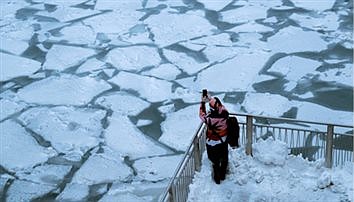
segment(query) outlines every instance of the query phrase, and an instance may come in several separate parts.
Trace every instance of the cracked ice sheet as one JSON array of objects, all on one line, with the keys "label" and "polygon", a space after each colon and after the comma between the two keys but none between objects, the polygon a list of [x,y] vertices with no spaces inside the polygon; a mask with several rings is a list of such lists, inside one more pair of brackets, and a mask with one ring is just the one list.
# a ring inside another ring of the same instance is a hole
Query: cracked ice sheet
[{"label": "cracked ice sheet", "polygon": [[124,0],[120,1],[104,0],[97,0],[95,6],[95,10],[129,10],[134,11],[138,9],[142,9],[143,0]]},{"label": "cracked ice sheet", "polygon": [[302,27],[308,28],[313,30],[330,31],[334,31],[338,30],[340,24],[339,20],[339,16],[336,13],[332,12],[325,12],[323,13],[317,15],[319,16],[314,16],[314,17],[307,15],[302,15],[295,13],[292,14],[289,18],[293,20],[299,24]]},{"label": "cracked ice sheet", "polygon": [[6,52],[8,52],[16,55],[20,55],[29,47],[28,42],[23,41],[19,40],[15,40],[13,39],[0,36],[0,49]]},{"label": "cracked ice sheet", "polygon": [[[201,89],[206,86],[210,91],[219,92],[246,91],[250,88],[252,84],[255,80],[263,66],[269,58],[270,56],[269,54],[261,52],[256,52],[251,54],[244,54],[238,55],[232,59],[226,61],[226,62],[214,65],[205,70],[204,70],[199,73],[195,82],[190,85],[194,86],[183,86],[187,88],[197,89]],[[216,78],[215,75],[219,75]],[[212,80],[214,82],[209,82]]]},{"label": "cracked ice sheet", "polygon": [[154,141],[147,137],[131,122],[127,116],[117,114],[113,112],[113,116],[109,120],[110,123],[108,127],[105,132],[105,137],[107,146],[118,152],[123,156],[127,156],[131,159],[135,159],[143,157],[161,155],[172,153],[157,144],[159,143]]},{"label": "cracked ice sheet", "polygon": [[141,97],[146,99],[151,102],[159,102],[164,101],[169,99],[173,96],[172,92],[172,83],[167,81],[154,78],[126,72],[120,72],[120,73],[108,81],[115,83],[125,90],[133,90],[139,93]]},{"label": "cracked ice sheet", "polygon": [[79,77],[72,75],[63,74],[58,77],[54,76],[32,83],[23,88],[19,90],[17,94],[20,99],[28,103],[44,104],[63,105],[84,105],[90,102],[93,98],[95,96],[111,88],[109,84],[102,80],[96,80],[95,78],[87,77]]},{"label": "cracked ice sheet", "polygon": [[234,45],[229,34],[223,33],[221,34],[217,34],[203,37],[185,42],[186,43],[201,45],[212,46],[230,46]]},{"label": "cracked ice sheet", "polygon": [[237,23],[244,23],[252,21],[259,19],[263,19],[267,18],[267,8],[263,6],[249,4],[251,5],[246,5],[242,7],[229,10],[222,12],[220,12],[221,18],[222,21],[234,24]]},{"label": "cracked ice sheet", "polygon": [[106,62],[111,64],[119,70],[135,71],[139,71],[148,66],[156,66],[160,63],[161,59],[158,52],[156,48],[149,47],[145,46],[132,46],[134,47],[130,47],[116,48],[110,51],[106,56]]},{"label": "cracked ice sheet", "polygon": [[135,161],[134,165],[132,165],[136,168],[138,175],[137,173],[137,178],[143,180],[155,182],[170,178],[174,173],[176,166],[182,159],[183,155],[176,155],[178,156],[173,156],[155,157],[142,159]]},{"label": "cracked ice sheet", "polygon": [[51,18],[54,18],[61,22],[66,22],[75,20],[86,17],[94,15],[100,13],[99,11],[95,11],[90,9],[83,9],[70,7],[62,6],[58,6],[55,11],[51,12],[47,11],[40,11],[35,14],[37,16],[43,16]]},{"label": "cracked ice sheet", "polygon": [[[34,28],[33,24],[37,22],[31,19],[25,21],[21,21],[14,18],[0,20],[0,25],[1,27],[0,32],[0,36],[17,40],[29,41],[32,37],[34,33]],[[1,10],[2,12],[2,7]]]},{"label": "cracked ice sheet", "polygon": [[[280,31],[268,39],[268,46],[274,53],[281,52],[287,53],[302,52],[319,52],[327,48],[327,43],[320,36],[318,32],[310,31],[304,31],[300,28],[290,26],[280,30]],[[279,43],[280,40],[283,43]]]},{"label": "cracked ice sheet", "polygon": [[[287,79],[287,80],[296,82],[308,74],[313,74],[315,71],[322,63],[318,61],[310,59],[300,57],[296,56],[286,56],[276,61],[267,72],[274,72],[279,73]],[[319,73],[318,71],[317,74]]]},{"label": "cracked ice sheet", "polygon": [[215,27],[209,23],[206,19],[200,16],[200,13],[196,12],[190,11],[182,15],[180,14],[170,13],[166,11],[162,11],[160,14],[151,16],[144,21],[148,26],[151,30],[154,35],[155,44],[161,47],[164,47],[181,41],[188,40],[195,37],[212,34],[212,29],[215,29]]},{"label": "cracked ice sheet", "polygon": [[97,99],[96,104],[98,104],[112,110],[113,112],[121,115],[125,115],[136,116],[151,105],[147,102],[135,96],[129,94],[125,92],[115,92],[114,94],[106,95],[108,96],[103,96]]},{"label": "cracked ice sheet", "polygon": [[15,17],[16,11],[29,5],[30,4],[24,1],[14,0],[2,0],[4,1],[0,1],[0,6],[1,10],[0,15],[0,21],[4,19],[5,18],[9,18]]},{"label": "cracked ice sheet", "polygon": [[296,7],[303,8],[307,10],[315,10],[322,11],[327,10],[332,8],[335,2],[335,0],[323,0],[317,1],[311,0],[313,1],[305,0],[290,0],[295,6]]},{"label": "cracked ice sheet", "polygon": [[47,107],[33,108],[25,112],[20,116],[20,120],[29,128],[36,133],[42,136],[45,140],[50,142],[53,147],[58,151],[66,154],[70,153],[77,154],[82,156],[88,150],[98,145],[100,141],[99,137],[103,131],[101,120],[106,116],[106,112],[102,110],[86,109],[82,109],[71,107],[63,107],[45,108]]},{"label": "cracked ice sheet", "polygon": [[61,71],[65,69],[79,64],[84,61],[89,57],[95,54],[95,50],[91,49],[84,48],[71,46],[59,45],[54,45],[48,52],[46,56],[46,60],[44,64],[43,65],[43,69],[51,69]]},{"label": "cracked ice sheet", "polygon": [[0,165],[6,169],[10,171],[14,171],[31,168],[37,164],[42,163],[46,161],[57,153],[53,149],[49,148],[45,148],[39,145],[33,137],[20,125],[12,121],[9,120],[4,122],[0,123],[1,132],[0,141]]},{"label": "cracked ice sheet", "polygon": [[165,144],[176,149],[180,151],[185,151],[188,147],[197,128],[201,121],[198,115],[199,109],[199,105],[192,105],[172,113],[166,114],[167,117],[165,121],[161,123],[162,134],[159,140]]},{"label": "cracked ice sheet", "polygon": [[31,172],[32,173],[24,172],[21,173],[17,172],[16,174],[20,180],[24,180],[29,181],[34,183],[51,185],[55,186],[57,185],[64,180],[65,176],[70,172],[72,166],[60,165],[53,165],[47,164],[49,165],[43,165],[35,167]]},{"label": "cracked ice sheet", "polygon": [[126,165],[121,157],[116,153],[105,147],[104,149],[104,153],[94,154],[88,158],[88,159],[80,168],[75,174],[72,180],[72,183],[93,185],[103,183],[110,183],[116,181],[125,181],[132,177],[133,173],[130,167]]},{"label": "cracked ice sheet", "polygon": [[135,12],[127,10],[114,10],[116,11],[106,13],[91,17],[87,19],[83,20],[84,24],[89,26],[93,28],[93,31],[94,29],[96,33],[116,33],[123,34],[129,32],[129,29],[140,23],[139,19],[144,15],[144,13],[136,11]]},{"label": "cracked ice sheet", "polygon": [[96,39],[96,33],[88,26],[87,26],[79,24],[77,25],[67,26],[60,30],[60,36],[53,36],[49,37],[50,41],[56,41],[58,42],[63,40],[66,41],[71,44],[94,44],[94,43]]},{"label": "cracked ice sheet", "polygon": [[6,81],[11,79],[14,78],[22,76],[27,76],[31,75],[35,72],[40,69],[41,65],[41,63],[37,61],[29,59],[0,52],[0,60],[1,58],[0,65],[1,74],[0,77],[0,81]]},{"label": "cracked ice sheet", "polygon": [[175,65],[190,75],[196,73],[207,66],[210,63],[206,62],[201,62],[197,61],[192,57],[188,56],[186,53],[182,52],[177,52],[166,49],[164,49],[163,52],[166,58]]},{"label": "cracked ice sheet", "polygon": [[30,201],[31,201],[36,198],[40,197],[50,192],[55,190],[57,187],[52,185],[44,184],[40,184],[29,182],[30,181],[15,180],[11,185],[8,190],[7,193],[6,201],[9,202]]}]

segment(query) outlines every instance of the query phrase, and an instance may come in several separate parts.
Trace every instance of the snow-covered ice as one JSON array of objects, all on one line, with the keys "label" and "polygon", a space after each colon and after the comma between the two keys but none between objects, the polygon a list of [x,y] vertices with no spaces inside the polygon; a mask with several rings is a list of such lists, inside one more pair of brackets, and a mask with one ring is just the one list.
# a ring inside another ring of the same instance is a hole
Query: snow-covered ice
[{"label": "snow-covered ice", "polygon": [[13,53],[11,54],[19,55],[23,53],[29,46],[28,42],[24,41],[21,41],[9,38],[1,37],[0,38],[0,49],[6,52]]},{"label": "snow-covered ice", "polygon": [[222,21],[232,23],[245,23],[253,21],[259,19],[265,19],[267,16],[267,11],[266,7],[261,6],[257,5],[245,5],[245,6],[235,9],[225,11],[221,12],[221,15]]},{"label": "snow-covered ice", "polygon": [[4,98],[0,99],[0,111],[1,109],[0,117],[0,121],[4,120],[5,119],[9,116],[15,113],[19,112],[24,109],[27,105],[25,103],[21,102],[17,102],[12,99],[7,98]]},{"label": "snow-covered ice", "polygon": [[175,66],[171,64],[167,63],[166,64],[162,64],[155,68],[154,69],[143,72],[141,73],[144,75],[150,76],[154,76],[159,78],[172,81],[173,80],[175,80],[176,76],[182,72]]},{"label": "snow-covered ice", "polygon": [[111,88],[109,84],[102,80],[96,80],[95,78],[87,77],[78,77],[73,75],[65,74],[61,74],[63,75],[49,77],[39,81],[33,83],[23,88],[18,91],[18,97],[22,100],[29,103],[43,104],[64,105],[84,105],[91,101],[92,98],[102,92]]},{"label": "snow-covered ice", "polygon": [[7,193],[6,201],[11,202],[26,201],[30,201],[36,198],[41,197],[50,192],[55,190],[56,186],[51,185],[47,184],[41,184],[33,183],[29,181],[19,180],[15,180],[11,185],[8,190]]},{"label": "snow-covered ice", "polygon": [[53,18],[54,18],[61,22],[66,22],[75,20],[100,13],[99,11],[96,11],[88,9],[83,9],[71,7],[63,6],[59,6],[52,12],[44,11],[40,11],[35,15],[48,17]]},{"label": "snow-covered ice", "polygon": [[341,167],[335,167],[333,170],[325,168],[322,160],[314,162],[310,162],[299,156],[288,155],[286,146],[280,141],[269,138],[266,140],[261,140],[253,145],[255,149],[253,154],[254,158],[246,155],[243,147],[235,150],[229,149],[229,172],[223,182],[219,185],[215,184],[211,177],[212,166],[204,153],[201,171],[196,173],[193,183],[190,186],[190,190],[188,198],[188,202],[205,201],[287,201],[291,200],[298,201],[353,201],[353,163],[348,163]]},{"label": "snow-covered ice", "polygon": [[87,26],[80,24],[75,24],[75,25],[63,27],[60,31],[61,36],[51,36],[49,39],[52,41],[66,41],[71,44],[90,44],[88,45],[94,44],[94,43],[96,39],[96,34],[93,29],[88,26]]},{"label": "snow-covered ice", "polygon": [[332,8],[335,2],[335,0],[318,1],[316,1],[298,0],[291,0],[292,3],[297,7],[303,8],[309,10],[316,10],[321,11],[328,10]]},{"label": "snow-covered ice", "polygon": [[95,70],[103,69],[105,64],[105,63],[95,58],[94,58],[86,60],[81,66],[80,64],[80,66],[77,70],[76,72],[79,73],[87,72],[91,72]]},{"label": "snow-covered ice", "polygon": [[89,195],[89,186],[85,184],[69,183],[71,184],[67,184],[64,190],[60,193],[56,199],[60,201],[84,201],[87,196]]}]

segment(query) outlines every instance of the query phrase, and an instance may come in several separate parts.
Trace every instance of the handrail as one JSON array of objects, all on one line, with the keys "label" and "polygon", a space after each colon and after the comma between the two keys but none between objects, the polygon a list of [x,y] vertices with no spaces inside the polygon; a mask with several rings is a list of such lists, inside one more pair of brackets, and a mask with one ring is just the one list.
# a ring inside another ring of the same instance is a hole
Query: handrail
[{"label": "handrail", "polygon": [[[326,167],[331,168],[333,163],[333,153],[336,152],[340,156],[335,156],[336,163],[343,163],[339,161],[349,160],[353,161],[353,156],[352,147],[350,153],[344,153],[344,159],[343,157],[343,153],[338,153],[338,151],[333,150],[334,137],[345,136],[349,136],[353,137],[353,135],[346,134],[334,133],[334,128],[336,127],[351,128],[352,130],[347,132],[353,133],[353,126],[341,124],[323,123],[322,122],[306,121],[288,118],[281,118],[247,114],[241,113],[230,113],[231,116],[240,116],[246,118],[246,122],[240,122],[240,129],[242,132],[240,130],[240,141],[244,140],[244,136],[246,136],[246,152],[248,155],[252,155],[252,139],[257,136],[257,128],[262,131],[265,127],[268,132],[272,132],[267,129],[272,129],[273,133],[278,129],[278,139],[280,135],[284,135],[285,137],[284,141],[287,141],[288,136],[291,136],[288,144],[293,145],[296,140],[296,146],[301,145],[301,141],[304,145],[306,141],[305,136],[315,136],[318,145],[314,147],[322,148],[318,151],[317,158],[325,157],[325,163]],[[205,149],[205,140],[204,136],[206,131],[206,124],[201,123],[198,128],[187,149],[173,176],[170,180],[167,188],[160,197],[160,201],[166,202],[167,201],[171,201],[182,202],[187,200],[189,187],[196,170],[200,171],[201,157]],[[274,126],[274,123],[264,123],[266,124],[253,123],[253,120],[258,118],[276,120],[286,122],[291,122],[321,125],[326,126],[326,131],[320,131],[281,126]],[[296,134],[303,137],[298,137],[294,139],[294,131],[298,133]],[[284,130],[284,134],[280,134],[281,130]],[[271,134],[275,139],[275,134]],[[290,135],[288,131],[291,131]]]}]

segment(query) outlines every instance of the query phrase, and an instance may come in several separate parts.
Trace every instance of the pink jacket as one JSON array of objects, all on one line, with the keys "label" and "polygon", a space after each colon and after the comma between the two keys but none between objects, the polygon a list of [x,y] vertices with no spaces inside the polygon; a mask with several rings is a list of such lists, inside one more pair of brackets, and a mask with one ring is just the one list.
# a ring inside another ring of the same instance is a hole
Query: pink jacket
[{"label": "pink jacket", "polygon": [[218,108],[217,112],[210,113],[206,113],[206,110],[205,103],[201,103],[199,114],[200,119],[208,126],[207,133],[207,139],[213,140],[217,141],[221,139],[219,138],[227,135],[227,119],[229,114],[225,107],[222,104],[222,106]]}]

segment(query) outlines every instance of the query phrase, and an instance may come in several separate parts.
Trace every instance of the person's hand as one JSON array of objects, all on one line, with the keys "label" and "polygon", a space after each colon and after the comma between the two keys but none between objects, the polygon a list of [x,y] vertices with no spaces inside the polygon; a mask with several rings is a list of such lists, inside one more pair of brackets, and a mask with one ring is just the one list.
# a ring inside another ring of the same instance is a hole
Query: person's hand
[{"label": "person's hand", "polygon": [[205,103],[209,102],[209,100],[208,96],[202,96],[201,101]]}]

